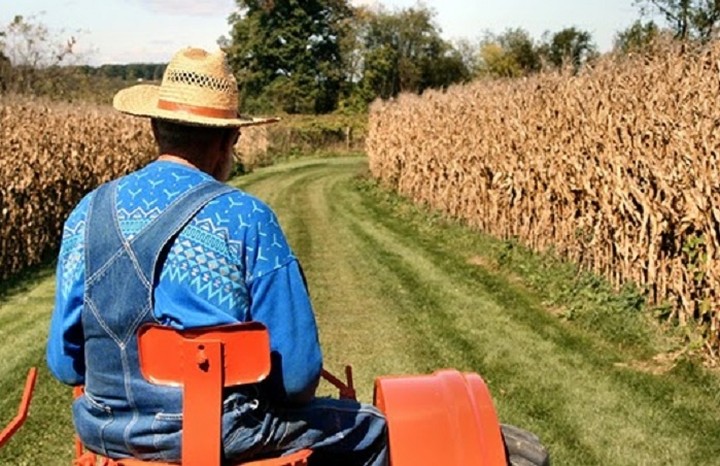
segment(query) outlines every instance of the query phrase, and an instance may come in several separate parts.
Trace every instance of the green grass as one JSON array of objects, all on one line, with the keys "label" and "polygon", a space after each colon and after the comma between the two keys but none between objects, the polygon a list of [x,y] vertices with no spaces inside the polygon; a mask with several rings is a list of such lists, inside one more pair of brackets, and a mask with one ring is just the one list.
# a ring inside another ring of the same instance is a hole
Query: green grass
[{"label": "green grass", "polygon": [[[272,167],[233,181],[273,205],[306,272],[319,324],[327,368],[338,373],[345,363],[353,363],[360,396],[369,402],[373,377],[385,374],[427,373],[446,366],[480,373],[489,385],[501,420],[537,432],[550,451],[555,465],[720,465],[720,378],[684,356],[658,361],[653,357],[679,350],[676,340],[647,318],[641,295],[630,287],[616,293],[599,278],[584,274],[550,256],[535,256],[514,243],[485,237],[381,190],[357,174],[366,171],[365,158],[308,159]],[[52,303],[52,270],[0,292],[0,386],[0,423],[9,420],[15,411],[27,367],[41,366],[38,392],[27,424],[0,454],[0,464],[68,464],[72,448],[72,429],[69,414],[69,390],[50,379],[43,362],[44,341]]]}]

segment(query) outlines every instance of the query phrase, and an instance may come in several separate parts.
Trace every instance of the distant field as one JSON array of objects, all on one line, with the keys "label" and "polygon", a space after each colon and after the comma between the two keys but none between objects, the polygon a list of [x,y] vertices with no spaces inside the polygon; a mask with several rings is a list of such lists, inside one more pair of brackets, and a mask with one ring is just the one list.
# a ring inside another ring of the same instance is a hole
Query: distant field
[{"label": "distant field", "polygon": [[[675,346],[632,309],[634,294],[612,295],[599,280],[577,278],[561,265],[531,257],[512,244],[488,239],[385,193],[357,175],[368,171],[366,158],[310,159],[260,170],[234,182],[269,202],[276,210],[306,273],[317,314],[328,369],[339,371],[344,363],[353,363],[361,397],[369,402],[373,377],[384,374],[425,373],[446,366],[481,373],[489,383],[501,420],[537,432],[550,451],[554,465],[720,465],[720,378],[671,353]],[[52,380],[43,363],[44,344],[53,300],[53,270],[40,271],[0,300],[0,422],[6,423],[14,414],[27,368],[36,364],[41,370],[37,393],[28,423],[0,454],[0,465],[69,464],[72,452],[72,429],[69,415],[70,391]]]}]

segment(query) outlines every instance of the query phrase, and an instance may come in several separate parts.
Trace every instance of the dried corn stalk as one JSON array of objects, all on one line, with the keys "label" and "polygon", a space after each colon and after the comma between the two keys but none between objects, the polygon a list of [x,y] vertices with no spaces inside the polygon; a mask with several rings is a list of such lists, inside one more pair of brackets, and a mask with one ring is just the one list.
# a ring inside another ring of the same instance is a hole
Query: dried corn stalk
[{"label": "dried corn stalk", "polygon": [[578,77],[549,73],[522,80],[504,81],[481,81],[440,92],[426,92],[423,96],[403,95],[393,102],[376,103],[371,110],[367,147],[371,171],[381,182],[418,202],[428,204],[500,238],[516,238],[540,252],[551,248],[584,268],[604,275],[617,286],[630,280],[648,289],[651,302],[669,301],[675,305],[674,316],[682,322],[693,320],[702,326],[709,348],[717,349],[720,320],[720,100],[720,47],[684,53],[670,45],[659,54],[621,60],[610,57]]},{"label": "dried corn stalk", "polygon": [[[58,247],[63,222],[72,208],[84,194],[101,183],[136,169],[152,160],[157,153],[151,134],[148,120],[122,115],[109,107],[61,104],[25,98],[0,96],[0,279],[4,279],[31,265],[36,264]],[[267,141],[264,129],[251,128],[243,132],[240,151],[254,163],[266,149]]]}]

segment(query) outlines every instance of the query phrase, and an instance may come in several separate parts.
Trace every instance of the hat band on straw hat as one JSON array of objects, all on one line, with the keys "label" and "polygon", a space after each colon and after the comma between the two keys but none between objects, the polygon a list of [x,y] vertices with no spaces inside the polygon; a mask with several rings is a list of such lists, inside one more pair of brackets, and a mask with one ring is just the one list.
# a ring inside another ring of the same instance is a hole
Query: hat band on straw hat
[{"label": "hat band on straw hat", "polygon": [[228,119],[237,118],[238,114],[236,110],[228,109],[221,109],[209,107],[183,104],[160,99],[157,104],[157,107],[162,110],[182,112],[205,117],[223,119]]}]

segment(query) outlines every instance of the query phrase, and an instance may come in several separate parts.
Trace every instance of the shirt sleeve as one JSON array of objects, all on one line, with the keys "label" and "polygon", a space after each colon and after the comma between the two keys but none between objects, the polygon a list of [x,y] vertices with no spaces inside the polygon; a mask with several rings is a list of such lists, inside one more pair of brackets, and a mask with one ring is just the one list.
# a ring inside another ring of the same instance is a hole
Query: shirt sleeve
[{"label": "shirt sleeve", "polygon": [[252,294],[251,315],[253,320],[261,322],[269,329],[274,372],[271,376],[271,384],[275,378],[274,385],[280,385],[276,378],[281,377],[282,387],[272,387],[276,390],[282,388],[281,396],[291,400],[317,385],[322,366],[322,358],[315,318],[300,267],[297,261],[293,261],[285,266],[252,282]]},{"label": "shirt sleeve", "polygon": [[51,320],[46,355],[46,360],[51,373],[60,381],[69,385],[84,384],[84,338],[81,319],[84,294],[84,237],[85,209],[87,205],[87,196],[71,214],[64,226],[62,242],[57,266],[55,304]]},{"label": "shirt sleeve", "polygon": [[317,384],[322,367],[322,357],[315,318],[304,277],[300,265],[292,252],[276,217],[270,208],[258,201],[253,201],[252,217],[247,221],[251,225],[245,232],[245,264],[250,301],[249,318],[264,324],[269,330],[273,364],[270,382],[272,389],[282,391],[281,395],[290,400],[305,393]]}]

